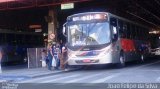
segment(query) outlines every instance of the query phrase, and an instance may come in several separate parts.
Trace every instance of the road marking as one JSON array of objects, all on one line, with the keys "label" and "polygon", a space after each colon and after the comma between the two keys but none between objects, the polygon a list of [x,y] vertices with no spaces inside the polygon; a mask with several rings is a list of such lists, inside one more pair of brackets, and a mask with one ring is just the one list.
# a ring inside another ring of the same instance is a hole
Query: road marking
[{"label": "road marking", "polygon": [[135,70],[133,71],[142,72],[160,72],[160,70],[151,70],[145,69],[143,70]]},{"label": "road marking", "polygon": [[75,83],[75,82],[87,79],[97,76],[104,74],[102,73],[97,73],[99,74],[88,75],[90,76],[81,77],[77,79],[75,79],[68,81],[62,83]]},{"label": "road marking", "polygon": [[7,82],[7,80],[0,80],[0,83]]},{"label": "road marking", "polygon": [[160,78],[159,76],[156,80],[156,82],[160,82]]},{"label": "road marking", "polygon": [[74,74],[76,75],[71,75],[69,76],[56,78],[52,80],[42,81],[39,83],[47,83],[57,81],[69,78],[80,76],[80,74]]},{"label": "road marking", "polygon": [[[41,75],[50,74],[54,72],[49,72],[43,73],[45,72],[38,72],[40,73],[29,74],[29,76],[32,76]],[[56,71],[53,73],[59,73],[59,71],[56,72]]]},{"label": "road marking", "polygon": [[33,79],[25,80],[21,82],[21,81],[18,83],[24,83],[31,82],[42,81],[48,79],[52,79],[52,78],[64,76],[63,74],[59,74],[59,75],[50,76],[38,78]]},{"label": "road marking", "polygon": [[90,82],[91,83],[102,83],[106,81],[115,77],[119,76],[121,74],[115,74],[110,76],[104,77],[103,78]]}]

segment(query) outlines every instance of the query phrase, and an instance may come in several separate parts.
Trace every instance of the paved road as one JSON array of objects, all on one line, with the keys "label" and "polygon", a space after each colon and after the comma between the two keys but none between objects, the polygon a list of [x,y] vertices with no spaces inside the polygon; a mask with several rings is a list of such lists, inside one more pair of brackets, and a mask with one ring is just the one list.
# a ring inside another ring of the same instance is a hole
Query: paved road
[{"label": "paved road", "polygon": [[61,83],[65,84],[72,83],[88,83],[92,84],[99,83],[160,83],[160,57],[156,57],[158,58],[151,58],[144,63],[139,63],[135,62],[127,63],[127,66],[124,68],[118,68],[113,65],[112,66],[108,65],[109,66],[101,68],[97,67],[94,67],[94,66],[83,69],[82,69],[75,71],[67,72],[54,75],[47,76],[43,77],[35,78],[22,81],[16,81],[19,83]]}]

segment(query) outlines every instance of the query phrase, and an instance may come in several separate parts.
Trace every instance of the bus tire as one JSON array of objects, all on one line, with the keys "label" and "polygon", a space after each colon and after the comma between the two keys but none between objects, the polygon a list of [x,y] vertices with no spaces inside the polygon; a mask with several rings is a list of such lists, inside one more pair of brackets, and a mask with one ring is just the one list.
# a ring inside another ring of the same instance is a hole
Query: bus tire
[{"label": "bus tire", "polygon": [[125,57],[124,53],[120,53],[119,60],[118,67],[121,68],[125,67],[126,63],[125,62]]}]

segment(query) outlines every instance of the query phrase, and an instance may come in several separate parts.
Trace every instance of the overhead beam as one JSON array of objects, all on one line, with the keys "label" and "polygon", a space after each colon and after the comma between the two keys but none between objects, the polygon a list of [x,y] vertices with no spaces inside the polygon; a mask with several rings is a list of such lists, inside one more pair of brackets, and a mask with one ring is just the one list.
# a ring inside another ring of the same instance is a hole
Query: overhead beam
[{"label": "overhead beam", "polygon": [[[81,2],[94,1],[92,0],[60,0],[56,2],[49,3],[37,4],[41,1],[39,0],[34,0],[34,2],[29,4],[26,6],[21,6],[9,7],[10,2],[6,2],[6,0],[2,0],[5,1],[3,8],[0,8],[0,11],[7,10],[13,10],[22,9],[29,8],[42,7],[46,7],[59,5],[65,3],[77,3]],[[13,2],[17,3],[18,6],[19,1],[17,0],[9,0],[11,1],[15,1]],[[47,2],[45,0],[43,1]],[[1,0],[0,1],[3,2]],[[25,2],[24,0],[23,2]]]},{"label": "overhead beam", "polygon": [[160,18],[148,10],[142,7],[138,4],[136,2],[136,6],[140,7],[140,8],[153,16],[160,21]]},{"label": "overhead beam", "polygon": [[131,15],[144,21],[152,25],[153,26],[160,28],[160,26],[157,25],[152,22],[149,21],[135,14],[128,11],[125,12]]},{"label": "overhead beam", "polygon": [[160,2],[156,0],[154,0],[159,6],[160,4]]}]

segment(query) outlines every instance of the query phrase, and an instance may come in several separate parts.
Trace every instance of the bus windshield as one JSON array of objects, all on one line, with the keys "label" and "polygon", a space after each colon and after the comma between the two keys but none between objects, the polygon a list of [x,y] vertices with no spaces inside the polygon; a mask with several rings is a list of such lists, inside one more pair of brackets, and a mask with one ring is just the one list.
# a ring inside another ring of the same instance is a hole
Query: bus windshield
[{"label": "bus windshield", "polygon": [[110,42],[110,36],[109,23],[107,22],[98,22],[96,23],[83,23],[68,25],[69,36],[68,37],[69,45],[72,46],[78,46],[93,45],[100,45],[105,44]]}]

